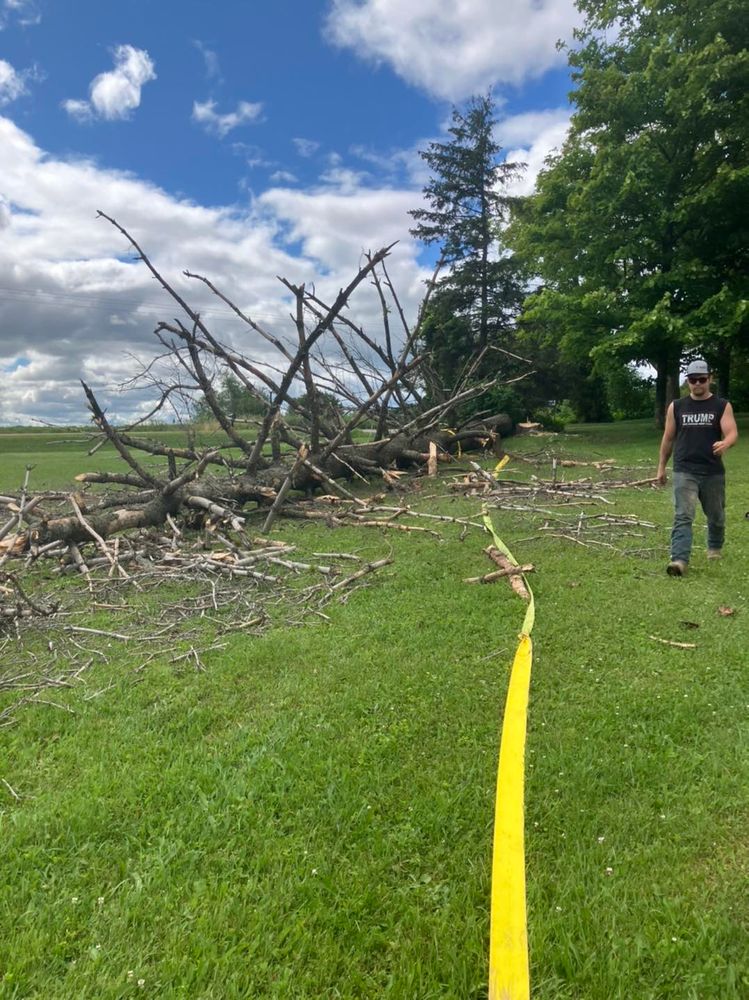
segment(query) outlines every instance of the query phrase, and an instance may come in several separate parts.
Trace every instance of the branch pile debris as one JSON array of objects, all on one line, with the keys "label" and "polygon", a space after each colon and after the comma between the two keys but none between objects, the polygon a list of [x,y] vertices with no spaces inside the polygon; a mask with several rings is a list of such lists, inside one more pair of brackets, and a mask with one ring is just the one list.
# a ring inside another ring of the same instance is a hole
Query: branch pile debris
[{"label": "branch pile debris", "polygon": [[[83,492],[65,499],[66,509],[55,516],[49,511],[50,496],[29,498],[27,480],[7,522],[0,530],[0,560],[59,547],[84,575],[88,567],[80,546],[93,540],[99,550],[91,565],[105,559],[120,577],[129,573],[124,556],[118,559],[106,541],[114,536],[170,523],[189,524],[199,520],[227,523],[237,532],[245,522],[245,508],[264,510],[263,532],[267,532],[298,493],[326,491],[355,504],[360,503],[341,480],[380,480],[393,489],[408,468],[434,473],[437,464],[470,447],[491,448],[498,458],[502,456],[501,435],[512,427],[506,414],[485,414],[462,423],[454,416],[459,408],[499,383],[498,364],[488,364],[487,347],[468,360],[457,384],[448,390],[434,381],[428,358],[419,353],[421,326],[437,276],[433,277],[416,323],[410,327],[386,269],[391,246],[366,255],[352,280],[327,303],[313,288],[280,279],[290,298],[293,335],[285,338],[261,326],[207,276],[183,272],[202,299],[213,295],[240,321],[255,350],[253,356],[220,339],[204,317],[156,267],[131,234],[115,220],[99,212],[119,232],[180,314],[170,322],[159,322],[154,332],[161,350],[122,388],[149,389],[156,397],[148,414],[129,427],[116,426],[92,387],[82,382],[95,430],[90,456],[106,443],[123,461],[119,471],[83,472],[76,477]],[[373,286],[385,336],[377,336],[352,320],[351,296],[366,285]],[[165,413],[182,422],[185,441],[177,445],[143,435],[143,423]],[[222,439],[210,447],[200,446],[193,417],[197,413],[217,427]],[[257,419],[238,419],[221,389],[232,384]],[[391,316],[399,317],[399,331],[392,326]]]},{"label": "branch pile debris", "polygon": [[[17,700],[3,698],[0,727],[13,724],[18,708],[38,704],[73,712],[69,706],[43,695],[50,688],[68,689],[88,684],[92,663],[110,663],[114,646],[129,646],[136,676],[154,661],[204,671],[206,654],[225,649],[232,634],[259,635],[275,625],[300,626],[328,618],[323,609],[332,601],[345,603],[356,590],[369,584],[369,576],[392,563],[390,556],[369,562],[349,552],[319,552],[300,558],[296,545],[249,534],[236,516],[228,514],[223,521],[212,520],[197,530],[180,527],[172,517],[164,528],[144,529],[106,540],[92,531],[87,541],[31,546],[23,555],[24,585],[16,572],[0,571],[0,692],[19,692]],[[72,499],[57,494],[40,497],[36,509],[52,511]],[[85,696],[97,698],[115,684]],[[35,596],[42,592],[55,594],[55,600]],[[7,558],[13,550],[8,544],[2,558]]]},{"label": "branch pile debris", "polygon": [[[447,485],[452,494],[481,499],[489,507],[531,515],[533,527],[539,534],[521,541],[528,542],[541,537],[557,537],[578,545],[603,547],[624,555],[647,556],[659,550],[656,546],[640,546],[624,547],[620,544],[623,538],[643,539],[659,526],[634,514],[613,514],[604,508],[614,506],[616,494],[622,490],[654,489],[657,483],[654,478],[614,478],[613,473],[636,474],[637,470],[614,465],[612,461],[598,462],[561,461],[551,456],[552,476],[548,479],[533,474],[527,479],[512,479],[501,473],[491,473],[472,461],[469,472],[451,478]],[[598,477],[564,479],[560,468],[593,467],[599,473]],[[589,508],[604,507],[598,512]],[[550,456],[544,452],[544,462]]]},{"label": "branch pile debris", "polygon": [[[277,620],[290,625],[326,617],[323,609],[331,600],[344,601],[390,558],[365,563],[346,552],[303,556],[292,546],[263,537],[281,517],[441,539],[440,525],[458,524],[461,536],[483,525],[474,518],[416,511],[404,499],[414,469],[434,484],[440,462],[454,466],[468,450],[481,448],[501,461],[505,454],[501,437],[512,427],[506,414],[485,414],[461,423],[455,413],[499,382],[500,363],[485,350],[467,360],[456,386],[442,387],[421,350],[421,326],[438,273],[433,277],[416,323],[409,327],[386,268],[390,246],[366,255],[350,283],[327,301],[313,288],[281,280],[290,297],[292,333],[287,339],[261,326],[207,276],[184,272],[203,300],[214,295],[241,322],[253,354],[238,351],[236,338],[226,342],[156,267],[131,235],[113,219],[101,215],[118,230],[179,314],[154,330],[161,354],[145,363],[125,387],[155,393],[151,410],[131,426],[116,426],[94,388],[82,383],[93,422],[91,456],[105,445],[122,460],[118,471],[81,472],[76,492],[33,492],[28,468],[18,495],[0,499],[0,689],[19,691],[22,703],[50,703],[38,696],[48,688],[85,684],[90,664],[110,657],[112,644],[149,645],[136,673],[158,658],[201,671],[206,654],[222,649],[230,632],[262,632]],[[486,472],[478,463],[448,485],[449,496],[463,495],[506,510],[529,513],[540,534],[616,548],[592,534],[638,535],[655,526],[632,516],[582,510],[613,503],[605,494],[652,481],[565,479],[563,470],[581,465],[552,457],[552,479],[514,480]],[[382,337],[355,323],[350,300],[358,288],[373,287],[381,314]],[[221,392],[229,380],[255,408],[253,419],[233,414]],[[166,415],[179,421],[185,439],[176,446],[174,429],[160,441],[143,424]],[[212,424],[210,445],[201,444],[194,418],[197,408]],[[353,492],[353,482],[389,492],[362,499]],[[594,472],[609,476],[619,470],[609,461],[590,464]],[[504,574],[512,587],[522,581],[501,565],[488,577]],[[0,726],[12,723],[14,708],[10,704],[0,714]]]}]

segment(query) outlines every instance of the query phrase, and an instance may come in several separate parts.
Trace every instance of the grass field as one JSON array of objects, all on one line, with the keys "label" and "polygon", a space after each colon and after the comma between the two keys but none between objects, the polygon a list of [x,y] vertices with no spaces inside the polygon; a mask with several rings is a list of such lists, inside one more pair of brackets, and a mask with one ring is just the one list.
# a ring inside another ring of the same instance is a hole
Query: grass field
[{"label": "grass field", "polygon": [[[479,1000],[486,997],[490,858],[498,735],[508,670],[524,608],[504,584],[472,588],[461,580],[488,571],[479,530],[460,541],[457,525],[440,528],[442,539],[278,523],[273,534],[296,541],[300,551],[349,550],[372,559],[393,553],[395,564],[345,603],[326,608],[332,620],[303,628],[279,628],[260,638],[237,635],[197,673],[157,661],[136,673],[144,653],[111,645],[84,685],[54,695],[75,714],[42,705],[26,707],[12,729],[0,730],[0,780],[0,802],[0,998],[115,1000],[121,998]],[[671,511],[669,491],[620,491],[611,510],[656,522],[656,530],[617,540],[631,555],[542,535],[542,517],[520,511],[495,511],[496,528],[522,562],[533,562],[537,617],[527,756],[526,827],[532,997],[539,1000],[745,1000],[749,995],[749,708],[747,560],[749,556],[749,460],[743,440],[728,457],[728,539],[724,561],[707,564],[700,521],[690,576],[677,581],[664,575]],[[114,467],[115,457],[39,433],[0,435],[0,490],[18,490],[26,463],[35,463],[32,485],[60,489],[79,470]],[[652,476],[659,439],[646,423],[582,427],[560,437],[511,441],[517,453],[549,448],[563,457],[612,458]],[[421,509],[475,515],[477,500],[422,500]],[[505,472],[518,477],[548,472],[516,461]],[[669,647],[649,637],[696,643],[697,649]],[[570,479],[588,470],[564,469]]]}]

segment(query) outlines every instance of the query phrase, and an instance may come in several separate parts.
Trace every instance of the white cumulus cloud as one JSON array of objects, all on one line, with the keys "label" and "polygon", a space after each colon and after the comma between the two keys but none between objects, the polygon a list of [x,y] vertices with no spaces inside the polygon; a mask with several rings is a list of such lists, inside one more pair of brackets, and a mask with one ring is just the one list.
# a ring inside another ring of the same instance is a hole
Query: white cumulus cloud
[{"label": "white cumulus cloud", "polygon": [[34,26],[40,23],[41,17],[36,0],[0,0],[0,31],[13,19],[22,27]]},{"label": "white cumulus cloud", "polygon": [[221,72],[218,54],[199,40],[195,40],[194,44],[203,57],[206,76],[209,80],[213,79],[221,82]]},{"label": "white cumulus cloud", "polygon": [[400,273],[403,280],[394,282],[409,302],[413,281],[420,282],[425,276],[412,267],[417,248],[408,236],[408,229],[413,224],[408,212],[419,197],[406,190],[355,188],[349,175],[334,179],[328,176],[329,182],[313,190],[271,189],[258,197],[258,206],[271,213],[273,218],[286,224],[288,239],[301,244],[304,257],[316,261],[323,270],[344,274],[347,269],[352,272],[359,266],[363,252],[378,249],[399,239],[403,241],[391,266],[393,273]]},{"label": "white cumulus cloud", "polygon": [[556,47],[557,40],[570,38],[572,29],[581,20],[573,0],[405,0],[333,0],[326,24],[326,32],[332,42],[367,58],[386,63],[402,78],[440,98],[457,101],[501,83],[514,84],[536,77],[565,60]]},{"label": "white cumulus cloud", "polygon": [[71,117],[80,122],[85,122],[93,120],[95,116],[93,108],[89,101],[85,100],[69,99],[62,103],[64,108]]},{"label": "white cumulus cloud", "polygon": [[495,137],[500,145],[504,148],[512,146],[533,144],[540,135],[551,132],[560,126],[566,131],[570,120],[571,110],[568,106],[558,108],[529,111],[506,117],[498,121],[495,130]]},{"label": "white cumulus cloud", "polygon": [[298,182],[298,178],[291,172],[284,170],[276,170],[270,177],[271,182],[275,184],[292,184]]},{"label": "white cumulus cloud", "polygon": [[70,115],[78,120],[88,120],[99,117],[108,120],[126,119],[140,105],[142,88],[147,82],[156,79],[154,63],[146,50],[138,49],[130,45],[118,45],[114,51],[114,69],[100,74],[90,83],[88,101],[71,99],[63,102],[63,106]]},{"label": "white cumulus cloud", "polygon": [[0,106],[11,102],[27,92],[26,83],[26,74],[17,72],[11,64],[4,60],[0,59]]},{"label": "white cumulus cloud", "polygon": [[495,132],[498,141],[503,147],[507,161],[526,163],[526,170],[509,184],[509,193],[518,196],[524,196],[533,193],[539,172],[543,169],[546,158],[563,145],[569,129],[571,110],[559,108],[523,113],[506,118],[498,122]]},{"label": "white cumulus cloud", "polygon": [[305,138],[297,137],[292,140],[297,151],[302,157],[309,158],[320,148],[320,143],[316,141]]},{"label": "white cumulus cloud", "polygon": [[257,121],[262,113],[263,104],[244,101],[239,102],[235,111],[221,114],[216,111],[216,102],[212,100],[201,102],[195,101],[193,105],[192,120],[201,125],[209,132],[222,138],[238,126]]},{"label": "white cumulus cloud", "polygon": [[[358,269],[362,252],[401,239],[390,260],[390,272],[408,315],[414,317],[426,275],[418,262],[418,246],[408,237],[409,211],[417,197],[413,191],[357,189],[353,177],[339,177],[312,191],[273,188],[246,206],[205,207],[177,197],[133,175],[101,168],[92,161],[60,158],[45,152],[11,120],[0,116],[0,147],[4,163],[0,175],[0,369],[0,423],[28,423],[37,418],[63,423],[83,423],[87,418],[79,377],[91,384],[115,421],[148,411],[146,395],[120,393],[116,386],[134,372],[132,353],[148,360],[159,347],[152,333],[157,321],[175,316],[175,304],[162,293],[122,237],[106,220],[96,219],[96,209],[103,210],[129,229],[168,281],[214,326],[216,334],[261,361],[267,358],[268,347],[200,284],[185,278],[184,269],[209,276],[245,312],[280,336],[290,333],[288,293],[276,276],[283,275],[296,283],[314,283],[319,296],[332,300]],[[352,313],[375,337],[381,328],[380,305],[372,288],[362,288],[352,303]]]}]

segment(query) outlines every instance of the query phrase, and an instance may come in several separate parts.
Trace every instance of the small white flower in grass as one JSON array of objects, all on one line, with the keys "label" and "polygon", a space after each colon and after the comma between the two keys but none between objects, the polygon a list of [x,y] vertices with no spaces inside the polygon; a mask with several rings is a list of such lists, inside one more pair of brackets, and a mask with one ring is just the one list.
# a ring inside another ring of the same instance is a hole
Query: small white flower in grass
[{"label": "small white flower in grass", "polygon": [[144,988],[145,984],[145,979],[140,978],[142,979],[138,979],[137,984],[139,988]]},{"label": "small white flower in grass", "polygon": [[598,843],[600,844],[604,843],[605,837],[602,835],[597,838]]},{"label": "small white flower in grass", "polygon": [[558,912],[562,912],[562,907],[557,905],[554,909]]},{"label": "small white flower in grass", "polygon": [[79,902],[79,897],[75,896],[72,896],[71,899],[71,903],[75,905],[76,904]]},{"label": "small white flower in grass", "polygon": [[134,977],[134,970],[128,970],[127,975],[127,979],[131,981]]},{"label": "small white flower in grass", "polygon": [[678,941],[678,938],[674,936],[672,936],[671,941],[675,943]]},{"label": "small white flower in grass", "polygon": [[605,872],[605,876],[609,876],[613,875],[613,868],[611,867],[606,867]]},{"label": "small white flower in grass", "polygon": [[318,870],[317,868],[313,868],[311,871],[311,873],[314,877],[315,876],[318,874]]},{"label": "small white flower in grass", "polygon": [[99,896],[97,900],[97,904],[100,906],[104,905],[105,899],[103,896]]}]

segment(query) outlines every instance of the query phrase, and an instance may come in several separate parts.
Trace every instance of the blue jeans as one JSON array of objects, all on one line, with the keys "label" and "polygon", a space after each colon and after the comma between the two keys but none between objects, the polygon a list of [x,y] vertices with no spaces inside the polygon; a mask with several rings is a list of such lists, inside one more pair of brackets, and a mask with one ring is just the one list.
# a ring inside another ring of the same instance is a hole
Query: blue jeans
[{"label": "blue jeans", "polygon": [[720,550],[723,546],[725,531],[725,475],[702,475],[686,472],[674,472],[673,479],[675,513],[671,539],[671,559],[688,563],[692,546],[692,526],[696,511],[697,500],[699,500],[707,520],[707,549]]}]

